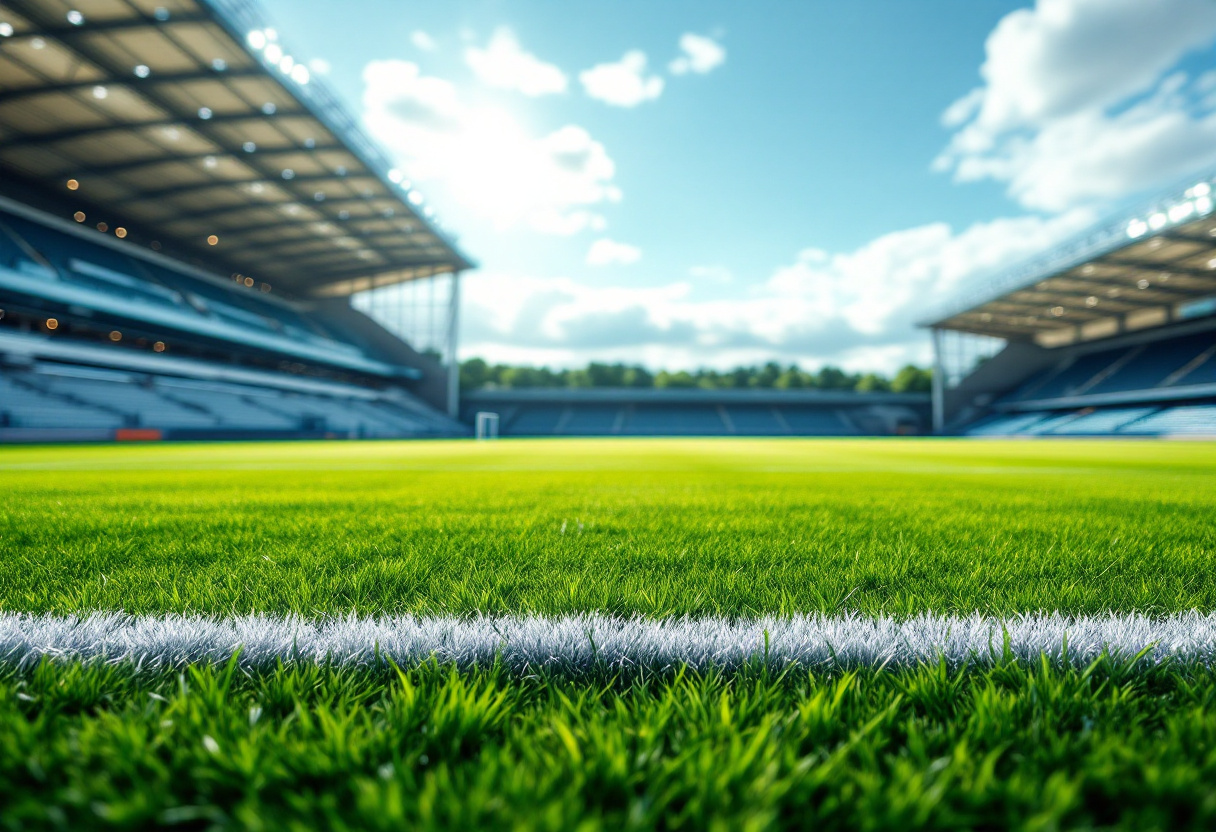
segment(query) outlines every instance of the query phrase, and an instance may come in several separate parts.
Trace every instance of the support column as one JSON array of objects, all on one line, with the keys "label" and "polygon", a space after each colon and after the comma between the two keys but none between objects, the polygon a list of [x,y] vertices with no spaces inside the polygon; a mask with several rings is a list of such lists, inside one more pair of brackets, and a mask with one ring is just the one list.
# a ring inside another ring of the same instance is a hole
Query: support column
[{"label": "support column", "polygon": [[451,278],[448,318],[447,349],[448,369],[448,414],[453,418],[459,418],[459,373],[458,340],[460,285],[460,272],[453,272]]},{"label": "support column", "polygon": [[932,418],[933,430],[935,434],[940,434],[944,428],[945,412],[944,414],[945,375],[942,331],[936,327],[931,329],[933,349],[932,388]]}]

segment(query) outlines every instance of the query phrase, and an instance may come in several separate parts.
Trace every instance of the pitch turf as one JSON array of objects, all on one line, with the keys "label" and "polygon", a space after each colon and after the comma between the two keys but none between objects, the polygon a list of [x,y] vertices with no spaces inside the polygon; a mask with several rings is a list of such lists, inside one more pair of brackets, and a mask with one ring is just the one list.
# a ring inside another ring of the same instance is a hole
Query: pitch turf
[{"label": "pitch turf", "polygon": [[[830,615],[1169,613],[1216,610],[1216,445],[1198,443],[731,440],[604,440],[30,448],[0,448],[0,610],[60,614],[91,611],[300,614],[608,614],[742,618],[820,612]],[[1216,812],[1216,673],[1207,664],[1102,659],[1080,666],[1052,660],[856,670],[746,665],[729,669],[522,673],[509,667],[242,665],[158,669],[48,661],[29,669],[0,656],[0,827],[365,828],[718,829],[821,828],[1212,828]]]},{"label": "pitch turf", "polygon": [[1216,445],[1193,443],[741,440],[599,440],[474,443],[362,443],[40,448],[0,448],[0,555],[0,608],[33,612],[120,609],[130,612],[429,613],[582,612],[747,616],[852,610],[867,614],[1139,611],[1153,613],[1216,608],[1216,511]]}]

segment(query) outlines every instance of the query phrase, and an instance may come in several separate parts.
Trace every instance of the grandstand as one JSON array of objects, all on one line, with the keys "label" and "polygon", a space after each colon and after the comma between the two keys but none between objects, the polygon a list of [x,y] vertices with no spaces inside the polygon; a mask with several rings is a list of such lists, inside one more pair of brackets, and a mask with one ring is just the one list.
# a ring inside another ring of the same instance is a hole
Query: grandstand
[{"label": "grandstand", "polygon": [[[977,436],[1175,436],[1216,434],[1216,217],[1213,213],[1213,177],[1203,176],[1158,198],[1141,210],[1090,231],[1042,257],[997,277],[980,291],[923,323],[932,329],[935,351],[934,423],[938,431]],[[977,366],[961,366],[950,348],[950,335],[959,346],[969,338],[998,339],[1004,348]]]},{"label": "grandstand", "polygon": [[[0,5],[0,441],[323,436],[362,437],[460,435],[467,431],[457,420],[456,334],[459,274],[472,265],[440,227],[422,197],[244,0],[5,0]],[[450,282],[444,361],[420,352],[350,304],[351,295],[380,287],[422,280]]]},{"label": "grandstand", "polygon": [[500,436],[681,436],[737,435],[754,436],[808,436],[914,435],[928,431],[930,398],[924,394],[862,393],[843,391],[755,389],[534,388],[530,389],[485,389],[468,392],[463,399],[464,422],[471,422],[477,412],[494,412],[500,415]]}]

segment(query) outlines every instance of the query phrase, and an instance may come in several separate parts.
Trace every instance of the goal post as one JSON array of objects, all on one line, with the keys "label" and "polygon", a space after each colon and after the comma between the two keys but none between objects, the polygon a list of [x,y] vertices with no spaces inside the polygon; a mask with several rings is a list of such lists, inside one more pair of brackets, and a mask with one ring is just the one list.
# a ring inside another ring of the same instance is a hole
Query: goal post
[{"label": "goal post", "polygon": [[482,440],[497,439],[499,435],[499,414],[494,412],[480,411],[476,415],[475,427],[476,431],[475,435],[477,440]]}]

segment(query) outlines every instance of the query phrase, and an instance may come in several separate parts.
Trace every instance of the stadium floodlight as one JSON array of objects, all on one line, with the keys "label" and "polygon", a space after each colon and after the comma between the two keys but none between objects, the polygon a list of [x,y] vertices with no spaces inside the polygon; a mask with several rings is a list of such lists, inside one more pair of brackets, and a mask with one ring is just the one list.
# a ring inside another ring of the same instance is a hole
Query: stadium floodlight
[{"label": "stadium floodlight", "polygon": [[495,412],[479,411],[476,415],[476,440],[486,440],[497,439],[499,435],[499,414]]},{"label": "stadium floodlight", "polygon": [[1129,222],[1127,229],[1127,234],[1129,238],[1134,239],[1141,237],[1148,231],[1148,225],[1142,220],[1136,219]]},{"label": "stadium floodlight", "polygon": [[246,39],[247,44],[253,49],[259,51],[265,48],[267,44],[267,40],[265,34],[259,30],[252,30],[247,34]]},{"label": "stadium floodlight", "polygon": [[14,34],[14,27],[9,22],[0,22],[0,37],[8,38]]},{"label": "stadium floodlight", "polygon": [[272,102],[265,102],[262,107],[262,112],[266,115],[274,115],[277,109],[276,105]]},{"label": "stadium floodlight", "polygon": [[298,64],[291,70],[291,77],[294,82],[301,85],[307,85],[310,81],[310,73],[307,67],[302,64]]},{"label": "stadium floodlight", "polygon": [[1194,205],[1188,201],[1171,207],[1168,212],[1168,217],[1171,222],[1178,222],[1190,216],[1194,211]]},{"label": "stadium floodlight", "polygon": [[424,198],[420,192],[416,190],[411,190],[408,195],[408,200],[411,204],[416,206],[420,205],[424,202]]},{"label": "stadium floodlight", "polygon": [[1168,218],[1165,213],[1158,212],[1150,216],[1148,220],[1149,229],[1158,230],[1162,228],[1167,224]]},{"label": "stadium floodlight", "polygon": [[92,93],[93,97],[98,100],[105,100],[108,96],[108,89],[102,85],[93,86]]},{"label": "stadium floodlight", "polygon": [[295,65],[295,59],[290,55],[285,55],[278,61],[278,68],[284,75],[290,75]]},{"label": "stadium floodlight", "polygon": [[263,53],[267,61],[272,64],[278,64],[283,57],[283,50],[277,43],[268,43],[264,49]]},{"label": "stadium floodlight", "polygon": [[399,184],[404,180],[404,174],[400,169],[394,168],[389,170],[388,177],[393,183]]},{"label": "stadium floodlight", "polygon": [[140,78],[147,78],[150,74],[150,69],[147,65],[141,64],[134,67],[133,73]]},{"label": "stadium floodlight", "polygon": [[208,120],[212,118],[213,113],[211,109],[207,107],[200,107],[198,111],[198,117],[203,120]]},{"label": "stadium floodlight", "polygon": [[1191,189],[1192,195],[1199,197],[1204,197],[1211,194],[1211,186],[1206,182],[1200,182]]},{"label": "stadium floodlight", "polygon": [[211,68],[217,72],[223,72],[227,70],[228,66],[226,61],[221,58],[216,58],[211,61]]},{"label": "stadium floodlight", "polygon": [[66,17],[67,21],[74,26],[82,26],[85,22],[85,16],[79,11],[74,9],[67,12]]},{"label": "stadium floodlight", "polygon": [[247,141],[243,143],[242,148],[246,153],[252,153],[256,151],[257,147],[256,143],[252,141]]},{"label": "stadium floodlight", "polygon": [[1195,207],[1198,214],[1205,215],[1212,212],[1214,206],[1213,199],[1208,196],[1201,196],[1195,199]]}]

